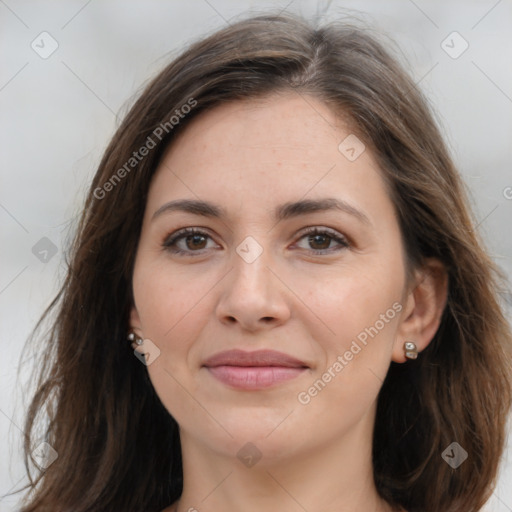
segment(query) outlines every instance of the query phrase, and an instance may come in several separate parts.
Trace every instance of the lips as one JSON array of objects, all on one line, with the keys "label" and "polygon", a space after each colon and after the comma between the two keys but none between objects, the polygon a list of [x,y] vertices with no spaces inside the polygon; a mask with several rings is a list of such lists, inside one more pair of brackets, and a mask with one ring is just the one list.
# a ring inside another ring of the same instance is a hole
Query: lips
[{"label": "lips", "polygon": [[300,368],[305,368],[309,367],[306,363],[281,352],[266,350],[262,350],[250,352],[239,350],[231,350],[218,353],[209,358],[204,362],[204,366],[210,367],[225,366],[260,367],[277,367]]},{"label": "lips", "polygon": [[305,362],[280,352],[268,350],[262,350],[250,352],[239,350],[231,350],[216,354],[206,360],[203,365],[207,368],[211,375],[223,383],[233,388],[248,390],[254,390],[266,388],[292,379],[300,375],[309,368]]}]

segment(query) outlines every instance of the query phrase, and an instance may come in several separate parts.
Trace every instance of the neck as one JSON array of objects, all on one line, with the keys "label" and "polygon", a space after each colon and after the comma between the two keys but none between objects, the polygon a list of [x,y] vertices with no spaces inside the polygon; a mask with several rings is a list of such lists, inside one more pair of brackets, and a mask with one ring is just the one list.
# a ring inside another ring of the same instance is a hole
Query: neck
[{"label": "neck", "polygon": [[239,459],[214,452],[182,433],[182,442],[184,481],[183,493],[177,505],[176,512],[233,512],[241,510],[252,512],[264,510],[278,510],[282,512],[296,512],[306,510],[310,512],[353,512],[363,510],[374,512],[389,512],[392,508],[378,496],[373,480],[370,433],[358,427],[343,437],[343,442],[333,443],[330,439],[322,445],[317,445],[308,452],[270,459],[263,457],[252,467],[246,467]]}]

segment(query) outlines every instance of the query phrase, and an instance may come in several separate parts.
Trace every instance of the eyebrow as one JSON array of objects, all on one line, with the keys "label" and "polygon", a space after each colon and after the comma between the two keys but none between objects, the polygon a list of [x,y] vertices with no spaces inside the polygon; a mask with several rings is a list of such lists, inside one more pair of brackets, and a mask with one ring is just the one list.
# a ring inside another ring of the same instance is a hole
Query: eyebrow
[{"label": "eyebrow", "polygon": [[[281,205],[276,208],[273,216],[275,221],[281,221],[311,213],[336,210],[349,214],[365,224],[372,225],[367,215],[345,201],[335,198],[322,198],[318,199],[301,200],[294,202],[288,202]],[[181,211],[201,216],[223,219],[228,217],[227,212],[223,207],[203,200],[185,199],[181,199],[168,202],[158,208],[152,216],[152,220],[165,213],[176,211]]]}]

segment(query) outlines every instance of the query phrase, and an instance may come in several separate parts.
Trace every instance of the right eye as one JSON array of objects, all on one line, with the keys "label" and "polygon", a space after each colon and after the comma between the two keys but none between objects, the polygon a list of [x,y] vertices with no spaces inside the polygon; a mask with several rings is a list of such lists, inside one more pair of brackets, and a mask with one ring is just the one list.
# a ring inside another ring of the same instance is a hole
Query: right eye
[{"label": "right eye", "polygon": [[208,239],[212,240],[209,234],[201,230],[193,228],[185,228],[174,233],[165,239],[162,245],[164,249],[174,254],[187,255],[193,256],[204,253],[204,250],[209,249],[205,245]]}]

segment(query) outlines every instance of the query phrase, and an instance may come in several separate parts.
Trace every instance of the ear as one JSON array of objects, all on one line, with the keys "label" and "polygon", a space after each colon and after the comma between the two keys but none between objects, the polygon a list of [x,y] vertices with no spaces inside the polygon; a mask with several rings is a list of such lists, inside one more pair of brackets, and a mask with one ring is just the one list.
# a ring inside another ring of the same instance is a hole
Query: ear
[{"label": "ear", "polygon": [[[134,304],[130,312],[130,332],[134,332],[137,337],[144,339],[143,335],[140,318],[137,310]],[[141,347],[134,342],[131,343],[132,348],[141,352]]]},{"label": "ear", "polygon": [[405,306],[400,321],[395,342],[393,347],[392,360],[399,363],[405,363],[404,344],[407,340],[415,343],[419,352],[425,349],[433,338],[439,327],[442,315],[446,305],[448,289],[448,276],[444,265],[438,260],[434,258],[429,258],[422,267],[415,272],[414,280],[405,300]]}]

